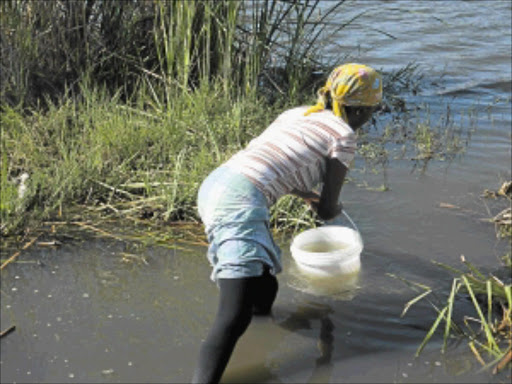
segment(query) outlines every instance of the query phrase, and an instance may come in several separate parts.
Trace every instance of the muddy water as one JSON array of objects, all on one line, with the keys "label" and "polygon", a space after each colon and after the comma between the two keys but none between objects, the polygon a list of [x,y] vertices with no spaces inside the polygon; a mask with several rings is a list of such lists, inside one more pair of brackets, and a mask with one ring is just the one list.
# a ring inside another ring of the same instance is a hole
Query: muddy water
[{"label": "muddy water", "polygon": [[[238,345],[223,382],[500,382],[505,379],[478,372],[479,366],[463,342],[452,341],[445,356],[439,353],[439,337],[415,360],[414,353],[428,329],[435,314],[427,303],[418,303],[402,318],[403,305],[416,294],[389,273],[448,291],[451,277],[430,262],[434,259],[459,268],[461,254],[485,270],[494,270],[508,245],[496,239],[493,226],[481,220],[499,212],[497,202],[480,198],[484,188],[497,189],[502,181],[511,178],[510,1],[447,1],[431,3],[402,1],[368,2],[375,8],[360,19],[361,29],[343,41],[346,49],[356,48],[356,59],[387,69],[399,68],[414,58],[425,68],[428,86],[413,101],[428,105],[433,118],[441,116],[449,103],[453,117],[468,127],[468,109],[474,110],[471,138],[463,156],[451,161],[432,161],[424,171],[412,167],[411,160],[393,160],[386,171],[387,193],[365,189],[364,183],[373,186],[383,183],[383,174],[361,173],[361,159],[343,193],[344,206],[361,231],[365,245],[360,273],[340,279],[314,281],[303,275],[293,262],[289,252],[290,238],[278,238],[284,253],[285,272],[279,276],[280,289],[272,318],[256,319]],[[70,240],[57,250],[33,246],[1,272],[1,330],[15,324],[16,330],[0,340],[0,382],[148,382],[186,382],[190,378],[201,341],[213,318],[218,292],[208,278],[210,271],[204,256],[205,248],[177,244],[175,248],[142,247],[116,240]],[[460,299],[457,306],[461,313],[471,313],[470,303]],[[360,34],[369,21],[375,31],[366,36]],[[396,39],[383,35],[376,30],[388,31]]]}]

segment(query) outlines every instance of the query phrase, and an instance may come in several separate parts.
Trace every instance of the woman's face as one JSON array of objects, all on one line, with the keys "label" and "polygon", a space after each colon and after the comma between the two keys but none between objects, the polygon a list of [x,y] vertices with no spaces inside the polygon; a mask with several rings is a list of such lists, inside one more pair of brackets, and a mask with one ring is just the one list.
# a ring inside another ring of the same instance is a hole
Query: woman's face
[{"label": "woman's face", "polygon": [[373,113],[377,108],[373,106],[345,106],[345,110],[348,121],[349,126],[354,130],[358,129],[362,126],[371,118]]}]

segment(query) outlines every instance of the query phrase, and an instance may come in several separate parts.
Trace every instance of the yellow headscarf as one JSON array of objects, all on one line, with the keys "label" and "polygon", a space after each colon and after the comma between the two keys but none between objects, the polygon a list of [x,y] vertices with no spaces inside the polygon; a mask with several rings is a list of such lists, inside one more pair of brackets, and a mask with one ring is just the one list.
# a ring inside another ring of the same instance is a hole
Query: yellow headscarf
[{"label": "yellow headscarf", "polygon": [[305,112],[305,117],[311,113],[318,112],[324,110],[327,102],[327,93],[330,93],[332,100],[334,114],[348,123],[344,106],[374,106],[379,104],[382,99],[382,78],[380,74],[372,68],[368,66],[360,64],[350,63],[338,67],[333,70],[324,86],[317,91],[318,97],[317,104],[311,107]]}]

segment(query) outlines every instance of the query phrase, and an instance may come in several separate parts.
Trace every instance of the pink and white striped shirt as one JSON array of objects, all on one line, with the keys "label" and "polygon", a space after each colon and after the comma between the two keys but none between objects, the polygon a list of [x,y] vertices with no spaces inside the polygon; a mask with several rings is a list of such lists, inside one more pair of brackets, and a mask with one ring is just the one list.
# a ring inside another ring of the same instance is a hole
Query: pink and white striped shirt
[{"label": "pink and white striped shirt", "polygon": [[325,171],[327,158],[336,158],[348,168],[354,156],[356,148],[356,134],[341,118],[337,117],[329,109],[303,116],[308,107],[299,107],[284,112],[260,135],[251,141],[247,147],[233,156],[225,165],[243,174],[249,179],[265,194],[270,206],[282,196],[289,193],[294,189],[303,192],[309,192],[322,181]]}]

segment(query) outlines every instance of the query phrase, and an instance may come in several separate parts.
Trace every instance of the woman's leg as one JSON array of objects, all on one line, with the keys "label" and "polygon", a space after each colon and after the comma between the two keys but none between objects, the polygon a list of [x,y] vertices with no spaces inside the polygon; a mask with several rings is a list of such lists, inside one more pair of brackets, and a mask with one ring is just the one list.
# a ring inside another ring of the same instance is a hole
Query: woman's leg
[{"label": "woman's leg", "polygon": [[199,359],[192,381],[194,383],[215,383],[219,382],[239,337],[244,333],[251,321],[253,310],[258,314],[269,313],[277,291],[277,282],[274,276],[267,274],[257,277],[230,279],[219,279],[220,296],[218,309],[214,323],[207,337],[200,350]]},{"label": "woman's leg", "polygon": [[253,309],[253,314],[262,316],[270,314],[272,306],[276,297],[278,289],[278,282],[275,276],[271,274],[266,267],[262,276],[258,277],[255,285],[255,289]]}]

